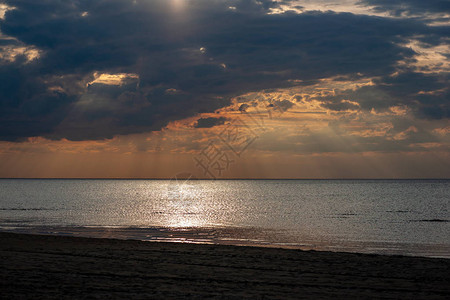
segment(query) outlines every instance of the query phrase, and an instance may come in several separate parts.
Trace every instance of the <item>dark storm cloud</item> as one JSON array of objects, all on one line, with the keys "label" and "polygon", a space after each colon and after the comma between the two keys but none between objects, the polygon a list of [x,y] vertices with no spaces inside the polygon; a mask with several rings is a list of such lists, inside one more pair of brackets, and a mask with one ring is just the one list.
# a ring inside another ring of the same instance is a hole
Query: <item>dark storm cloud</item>
[{"label": "dark storm cloud", "polygon": [[[196,0],[183,2],[184,7],[175,8],[173,1],[89,0],[69,1],[47,0],[12,0],[5,3],[16,8],[7,12],[0,24],[2,33],[18,40],[21,45],[34,46],[42,52],[40,58],[30,62],[20,56],[13,62],[3,62],[0,66],[0,106],[0,139],[12,140],[39,135],[55,139],[64,138],[75,140],[109,138],[115,135],[159,130],[171,121],[214,110],[229,104],[230,97],[263,89],[289,87],[293,79],[308,81],[339,75],[386,76],[394,71],[399,60],[412,57],[415,52],[399,45],[414,36],[431,45],[439,45],[447,34],[446,27],[429,27],[415,20],[397,20],[343,13],[326,12],[288,13],[277,15],[267,15],[268,10],[278,6],[281,2],[246,0],[216,1]],[[114,86],[99,83],[87,87],[95,72],[114,74],[120,73],[137,74],[140,78],[135,82]],[[438,115],[435,99],[421,97],[427,115]]]},{"label": "dark storm cloud", "polygon": [[358,3],[365,5],[374,6],[374,11],[383,12],[389,12],[393,15],[400,16],[405,14],[410,15],[421,15],[426,12],[437,13],[450,13],[450,2],[447,0],[363,0]]},{"label": "dark storm cloud", "polygon": [[18,57],[14,64],[10,64],[0,65],[0,136],[2,140],[16,140],[22,137],[45,135],[50,134],[54,129],[64,118],[67,113],[68,106],[77,98],[72,95],[48,90],[47,84],[39,75],[32,65],[23,66],[25,59],[24,57]]},{"label": "dark storm cloud", "polygon": [[197,128],[210,128],[215,126],[224,124],[227,119],[224,117],[215,118],[213,117],[208,117],[206,118],[201,118],[197,120],[197,122],[194,127]]}]

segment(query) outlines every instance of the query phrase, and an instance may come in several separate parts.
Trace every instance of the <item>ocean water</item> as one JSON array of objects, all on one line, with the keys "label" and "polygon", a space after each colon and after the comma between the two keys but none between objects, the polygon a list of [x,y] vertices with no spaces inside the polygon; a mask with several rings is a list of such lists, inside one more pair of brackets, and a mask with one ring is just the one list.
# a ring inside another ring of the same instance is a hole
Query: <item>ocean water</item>
[{"label": "ocean water", "polygon": [[411,255],[450,258],[450,180],[213,180],[46,180],[2,179],[0,183],[0,230],[6,231],[83,236],[123,238],[159,241],[233,244],[369,253]]}]

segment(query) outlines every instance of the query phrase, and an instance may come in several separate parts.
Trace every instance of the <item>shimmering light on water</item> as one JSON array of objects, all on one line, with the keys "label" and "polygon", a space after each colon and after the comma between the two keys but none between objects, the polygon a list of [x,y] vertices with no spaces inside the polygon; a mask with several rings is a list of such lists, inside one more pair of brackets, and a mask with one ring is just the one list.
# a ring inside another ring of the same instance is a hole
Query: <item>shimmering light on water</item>
[{"label": "shimmering light on water", "polygon": [[[245,180],[204,181],[112,180],[0,180],[0,226],[5,230],[32,230],[51,227],[56,232],[74,232],[73,228],[86,227],[93,228],[105,235],[104,228],[110,228],[108,235],[150,240],[155,239],[163,240],[168,239],[186,241],[243,243],[250,242],[257,244],[340,250],[383,253],[389,248],[397,253],[419,253],[413,249],[419,245],[429,250],[421,250],[421,254],[445,253],[450,249],[449,224],[450,181],[414,180],[385,181],[293,180]],[[96,230],[90,229],[90,234]]]}]

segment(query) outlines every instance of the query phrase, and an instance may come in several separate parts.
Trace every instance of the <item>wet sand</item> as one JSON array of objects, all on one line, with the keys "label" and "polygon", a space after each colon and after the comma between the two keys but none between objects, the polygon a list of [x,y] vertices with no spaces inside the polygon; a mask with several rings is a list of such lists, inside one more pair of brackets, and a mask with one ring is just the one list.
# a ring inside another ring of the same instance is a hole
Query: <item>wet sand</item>
[{"label": "wet sand", "polygon": [[43,298],[66,299],[125,299],[174,298],[279,299],[296,298],[327,299],[331,298],[450,299],[450,259],[444,259],[307,251],[271,248],[150,242],[123,240],[0,233],[0,280],[1,299],[36,299]]}]

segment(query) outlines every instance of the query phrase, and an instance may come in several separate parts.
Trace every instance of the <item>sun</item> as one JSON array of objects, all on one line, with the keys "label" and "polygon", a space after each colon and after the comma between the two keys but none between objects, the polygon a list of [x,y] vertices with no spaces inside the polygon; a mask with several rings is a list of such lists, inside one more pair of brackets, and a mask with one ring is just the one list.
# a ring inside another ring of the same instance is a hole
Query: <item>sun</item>
[{"label": "sun", "polygon": [[171,7],[174,12],[179,13],[184,10],[184,9],[186,5],[186,1],[184,0],[171,0]]}]

